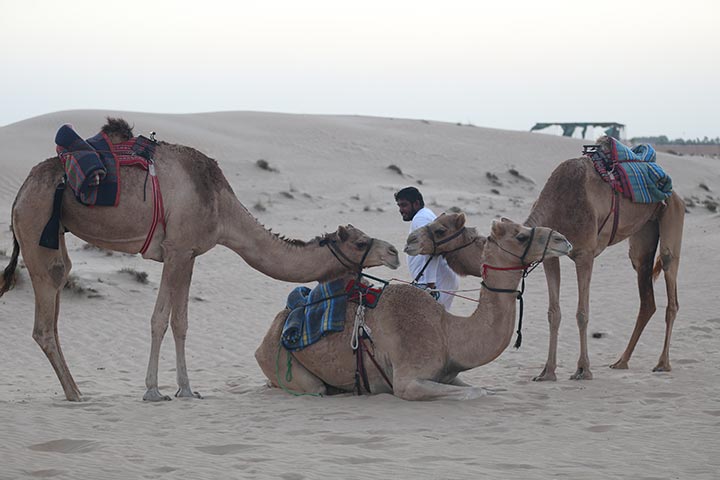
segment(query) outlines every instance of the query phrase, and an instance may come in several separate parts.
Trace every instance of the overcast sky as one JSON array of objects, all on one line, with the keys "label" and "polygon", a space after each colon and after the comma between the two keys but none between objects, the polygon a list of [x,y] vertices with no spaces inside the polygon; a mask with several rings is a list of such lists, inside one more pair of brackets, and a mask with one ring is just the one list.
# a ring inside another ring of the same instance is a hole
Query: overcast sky
[{"label": "overcast sky", "polygon": [[235,110],[384,116],[446,121],[525,131],[537,122],[614,121],[627,124],[627,136],[656,135],[691,138],[720,136],[720,0],[604,0],[597,2],[578,0],[382,0],[328,0],[144,1],[0,0],[0,126],[61,109],[114,109],[149,112],[180,113]]}]

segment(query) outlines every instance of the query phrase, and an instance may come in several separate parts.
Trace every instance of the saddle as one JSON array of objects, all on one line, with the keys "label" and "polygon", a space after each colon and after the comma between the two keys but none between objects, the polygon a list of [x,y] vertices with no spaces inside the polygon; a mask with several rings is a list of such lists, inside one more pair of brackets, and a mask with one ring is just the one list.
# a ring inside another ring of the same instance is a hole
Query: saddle
[{"label": "saddle", "polygon": [[604,136],[599,139],[595,145],[584,145],[583,154],[591,159],[596,170],[604,181],[610,184],[614,191],[618,192],[636,203],[659,203],[668,198],[672,193],[672,180],[655,161],[656,153],[652,146],[648,144],[639,145],[633,148],[627,147],[612,137]]},{"label": "saddle", "polygon": [[56,149],[65,171],[68,185],[73,191],[78,201],[87,206],[117,206],[120,194],[120,166],[138,166],[147,170],[155,151],[156,143],[148,138],[141,136],[114,145],[103,131],[84,141],[74,130],[72,126],[67,124],[60,127],[55,137]]},{"label": "saddle", "polygon": [[84,141],[68,123],[58,129],[55,139],[56,149],[66,175],[57,187],[54,196],[52,214],[41,235],[39,244],[44,247],[57,250],[59,246],[60,220],[63,194],[66,186],[70,187],[79,202],[88,206],[117,206],[120,199],[120,166],[135,166],[147,171],[152,180],[151,184],[154,206],[151,226],[140,253],[144,254],[149,247],[159,222],[166,228],[161,191],[153,163],[153,157],[157,143],[152,139],[142,136],[134,137],[125,142],[114,144],[105,133],[101,132]]}]

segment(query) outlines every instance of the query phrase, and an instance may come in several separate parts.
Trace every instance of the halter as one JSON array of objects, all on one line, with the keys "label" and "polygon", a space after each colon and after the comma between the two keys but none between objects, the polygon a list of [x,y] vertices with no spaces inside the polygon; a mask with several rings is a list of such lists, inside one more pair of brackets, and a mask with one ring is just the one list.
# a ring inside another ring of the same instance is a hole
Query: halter
[{"label": "halter", "polygon": [[[500,293],[509,293],[516,294],[516,298],[520,301],[517,337],[514,347],[517,349],[521,346],[522,340],[522,323],[524,302],[523,297],[525,286],[525,279],[539,264],[543,262],[548,249],[550,240],[555,230],[551,230],[546,242],[541,259],[537,261],[526,264],[525,259],[532,245],[535,233],[535,227],[532,227],[529,241],[522,255],[519,256],[502,247],[493,237],[488,237],[488,240],[493,242],[499,249],[521,260],[521,266],[505,267],[497,267],[486,264],[483,264],[481,273],[482,279],[481,286],[493,292]],[[495,288],[486,284],[484,280],[488,270],[504,271],[523,270],[520,290]]]},{"label": "halter", "polygon": [[[459,230],[448,237],[440,241],[436,241],[435,237],[431,229],[427,225],[422,228],[427,231],[428,236],[429,236],[433,243],[433,247],[432,251],[423,267],[417,275],[413,281],[413,283],[417,283],[420,278],[429,264],[436,255],[436,251],[438,246],[445,244],[459,236],[465,232],[466,228],[464,226]],[[455,251],[465,247],[473,243],[475,239],[469,243],[451,251]]]},{"label": "halter", "polygon": [[374,242],[374,238],[371,238],[365,251],[359,263],[355,262],[349,258],[342,252],[337,245],[337,241],[332,239],[325,238],[320,241],[321,246],[326,245],[333,255],[343,266],[349,270],[357,272],[360,277],[366,259],[369,254]]}]

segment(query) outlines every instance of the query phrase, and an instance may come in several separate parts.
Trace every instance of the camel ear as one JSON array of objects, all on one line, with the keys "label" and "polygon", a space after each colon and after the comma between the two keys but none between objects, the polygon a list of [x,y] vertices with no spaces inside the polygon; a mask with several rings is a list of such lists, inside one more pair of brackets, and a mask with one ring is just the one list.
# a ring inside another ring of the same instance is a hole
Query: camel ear
[{"label": "camel ear", "polygon": [[466,217],[465,215],[462,211],[461,213],[459,213],[456,219],[455,225],[458,230],[465,226],[466,221]]},{"label": "camel ear", "polygon": [[505,217],[502,217],[501,220],[504,223],[516,223],[511,220]]},{"label": "camel ear", "polygon": [[347,229],[347,227],[341,226],[339,226],[338,229],[337,233],[339,238],[341,242],[345,242],[349,237],[349,233]]},{"label": "camel ear", "polygon": [[503,218],[500,220],[494,219],[492,223],[491,232],[492,235],[497,238],[502,237],[505,231],[505,227],[504,223],[506,223],[507,219]]}]

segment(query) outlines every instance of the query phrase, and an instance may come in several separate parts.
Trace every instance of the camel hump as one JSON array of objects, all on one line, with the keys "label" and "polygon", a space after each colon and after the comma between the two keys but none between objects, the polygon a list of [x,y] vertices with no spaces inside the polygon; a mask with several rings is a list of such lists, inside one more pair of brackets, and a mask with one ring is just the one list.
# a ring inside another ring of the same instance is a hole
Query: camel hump
[{"label": "camel hump", "polygon": [[123,118],[118,118],[106,117],[107,123],[102,127],[101,131],[112,139],[112,143],[118,143],[127,141],[133,138],[133,128]]}]

